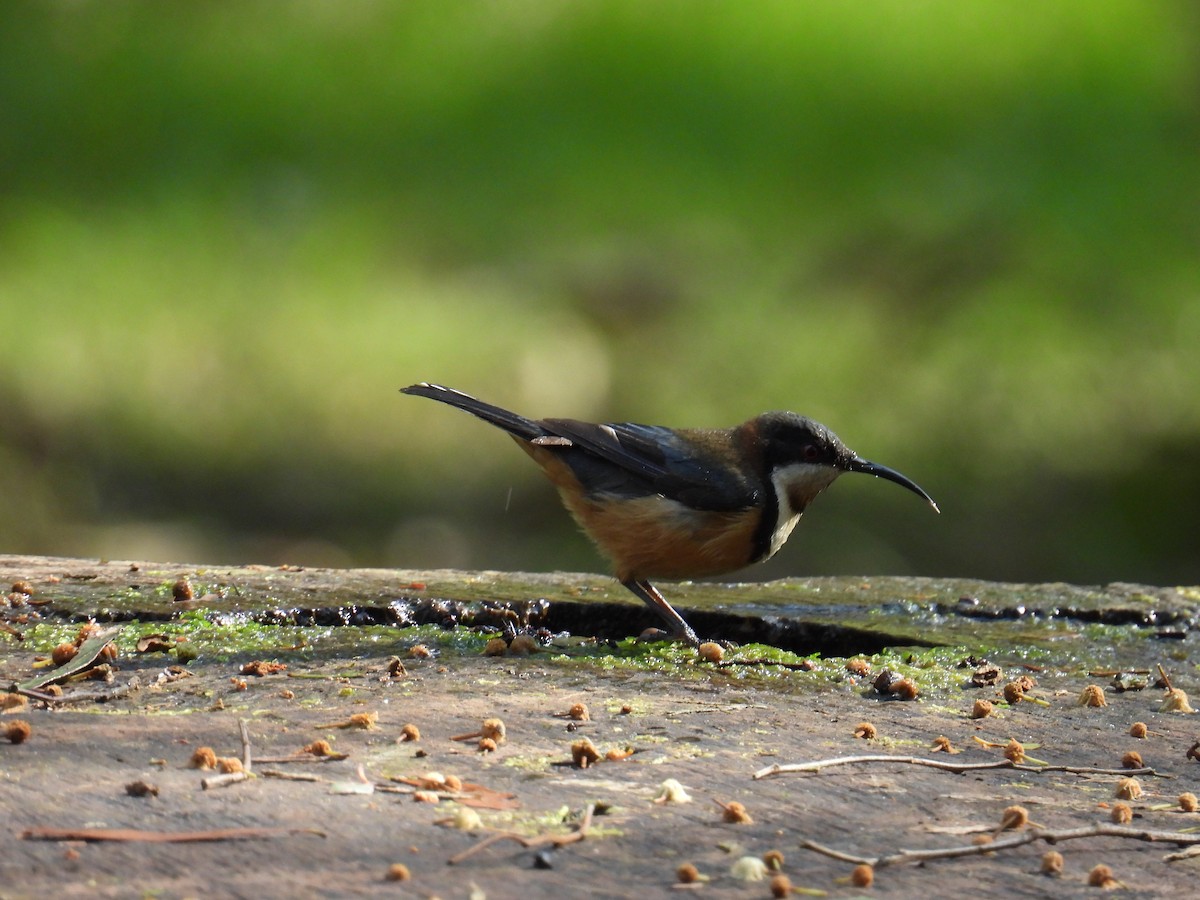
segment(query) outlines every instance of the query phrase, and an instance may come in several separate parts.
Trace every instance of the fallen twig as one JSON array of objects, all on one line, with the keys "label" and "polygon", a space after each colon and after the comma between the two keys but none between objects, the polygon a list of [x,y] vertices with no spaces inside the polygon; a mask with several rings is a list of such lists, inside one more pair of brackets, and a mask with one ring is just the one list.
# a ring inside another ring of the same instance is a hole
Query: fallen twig
[{"label": "fallen twig", "polygon": [[227,786],[236,783],[248,780],[252,777],[250,773],[243,771],[218,774],[201,779],[201,787],[205,790]]},{"label": "fallen twig", "polygon": [[242,757],[242,763],[244,771],[248,774],[252,771],[252,758],[250,740],[246,720],[239,718],[238,723],[243,752]]},{"label": "fallen twig", "polygon": [[788,662],[761,657],[753,658],[723,660],[715,665],[719,668],[738,666],[772,666],[792,671],[810,671],[815,667],[811,661],[804,661],[796,663]]},{"label": "fallen twig", "polygon": [[482,785],[464,781],[456,793],[446,788],[439,789],[429,784],[427,780],[398,776],[391,776],[390,781],[397,782],[405,786],[377,786],[377,790],[396,793],[414,793],[418,789],[435,790],[441,798],[453,800],[462,806],[500,811],[520,808],[520,803],[515,794],[496,790]]},{"label": "fallen twig", "polygon": [[162,832],[133,829],[83,828],[30,828],[21,833],[24,840],[144,842],[197,842],[268,839],[297,834],[310,834],[325,838],[325,833],[315,829],[262,827],[258,828],[236,828],[183,832]]},{"label": "fallen twig", "polygon": [[115,687],[89,691],[73,691],[59,695],[47,695],[48,701],[60,706],[70,703],[93,702],[103,703],[120,698],[139,689],[141,685],[140,678],[134,675],[126,683]]},{"label": "fallen twig", "polygon": [[1160,678],[1161,685],[1165,690],[1170,691],[1172,687],[1170,679],[1167,673],[1160,663],[1156,665]]},{"label": "fallen twig", "polygon": [[531,838],[514,832],[502,832],[491,834],[465,850],[448,859],[448,865],[456,865],[486,848],[503,840],[514,840],[524,848],[528,849],[548,845],[559,848],[585,839],[590,828],[596,804],[589,804],[574,831],[566,834],[543,834]]},{"label": "fallen twig", "polygon": [[8,689],[9,693],[22,695],[30,699],[42,702],[51,703],[59,700],[59,696],[37,690],[22,687],[16,684],[12,684]]},{"label": "fallen twig", "polygon": [[[308,773],[290,773],[269,769],[267,770],[262,770],[258,773],[263,777],[270,777],[285,780],[311,782],[324,782],[326,779],[319,775]],[[259,761],[264,762],[261,758]]]},{"label": "fallen twig", "polygon": [[[1035,828],[1013,836],[982,844],[975,844],[928,850],[901,850],[895,853],[878,857],[863,857],[837,850],[810,840],[801,841],[801,847],[844,862],[871,866],[876,869],[903,863],[918,863],[934,859],[952,858],[990,853],[1041,841],[1053,844],[1068,840],[1099,836],[1125,838],[1151,842],[1175,843],[1182,846],[1200,844],[1200,834],[1155,831],[1103,823],[1099,823],[1074,829],[1054,830]],[[1173,854],[1166,859],[1183,858],[1183,854]]]},{"label": "fallen twig", "polygon": [[1169,777],[1161,775],[1149,767],[1134,769],[1113,769],[1060,765],[1029,765],[1015,763],[1008,759],[977,763],[961,763],[917,757],[906,757],[887,755],[861,755],[791,764],[773,764],[754,773],[752,777],[757,780],[779,774],[803,772],[815,772],[831,767],[862,763],[895,763],[917,765],[958,773],[990,769],[1011,769],[1024,772],[1066,772],[1078,774]]}]

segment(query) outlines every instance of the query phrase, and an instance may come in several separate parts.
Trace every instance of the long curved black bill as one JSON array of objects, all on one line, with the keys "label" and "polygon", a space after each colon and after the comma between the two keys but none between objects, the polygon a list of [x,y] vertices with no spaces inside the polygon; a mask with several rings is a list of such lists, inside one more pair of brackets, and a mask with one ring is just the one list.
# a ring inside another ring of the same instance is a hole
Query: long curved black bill
[{"label": "long curved black bill", "polygon": [[868,474],[891,481],[915,493],[927,501],[934,511],[941,513],[935,501],[916,483],[901,473],[886,466],[868,461],[859,457],[853,457],[848,466],[848,471]]}]

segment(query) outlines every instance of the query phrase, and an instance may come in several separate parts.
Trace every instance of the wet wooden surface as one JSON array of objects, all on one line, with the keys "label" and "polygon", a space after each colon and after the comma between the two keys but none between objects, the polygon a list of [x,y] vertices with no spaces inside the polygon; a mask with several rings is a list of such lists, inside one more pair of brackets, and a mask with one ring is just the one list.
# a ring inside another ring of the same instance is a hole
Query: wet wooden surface
[{"label": "wet wooden surface", "polygon": [[[956,774],[895,762],[867,763],[755,780],[763,767],[869,753],[977,763],[1004,759],[1000,746],[1015,738],[1037,759],[1063,765],[1120,770],[1125,753],[1136,750],[1154,773],[1136,776],[1143,794],[1130,802],[1135,827],[1165,831],[1200,830],[1200,814],[1180,811],[1178,795],[1200,792],[1200,763],[1185,755],[1200,734],[1194,714],[1162,711],[1162,689],[1115,690],[1111,677],[1088,674],[1105,665],[1168,672],[1174,686],[1197,695],[1191,590],[1116,588],[1078,592],[1103,606],[1163,612],[1118,626],[984,617],[916,628],[925,638],[949,637],[969,653],[971,633],[983,635],[1001,675],[995,685],[975,686],[972,665],[923,683],[916,701],[887,699],[870,688],[880,664],[860,676],[847,671],[847,654],[816,660],[814,670],[653,658],[639,666],[592,651],[489,657],[444,646],[435,658],[413,659],[403,632],[341,630],[327,653],[319,640],[301,649],[290,626],[267,658],[288,668],[259,678],[240,670],[263,653],[200,656],[173,678],[163,654],[122,654],[112,684],[71,684],[67,692],[140,686],[113,700],[47,708],[36,702],[0,722],[28,721],[33,734],[21,745],[0,739],[0,817],[7,840],[0,858],[0,897],[91,896],[313,896],[528,897],[676,895],[676,870],[687,861],[712,880],[693,891],[721,897],[770,897],[769,883],[737,881],[730,872],[737,858],[780,851],[791,884],[835,896],[925,896],[934,892],[1000,897],[1092,897],[1087,872],[1104,862],[1133,896],[1188,897],[1200,872],[1200,860],[1163,861],[1179,847],[1103,836],[1064,843],[1065,871],[1058,879],[1039,874],[1043,842],[996,854],[881,867],[869,892],[845,882],[854,866],[799,847],[811,839],[858,857],[961,845],[997,827],[1006,808],[1019,803],[1036,825],[1057,831],[1109,820],[1121,775],[993,770]],[[0,557],[0,582],[28,580],[45,616],[139,608],[168,636],[179,609],[163,586],[186,574],[217,616],[238,608],[366,609],[415,592],[450,600],[517,599],[531,590],[555,604],[614,603],[642,621],[608,581],[584,576],[223,568]],[[850,583],[817,582],[775,588],[790,616],[803,617],[796,595],[841,599],[810,605],[814,621],[843,615],[865,631],[911,641],[916,611],[969,598],[1002,609],[1077,590],[909,580],[886,583],[895,609],[883,616],[864,599],[860,620],[845,613]],[[512,809],[476,809],[483,828],[470,833],[445,824],[464,808],[452,799],[428,804],[398,793],[341,794],[360,773],[373,785],[405,787],[390,779],[441,773],[512,797]],[[253,763],[254,779],[206,791],[188,761],[199,746],[240,757],[239,721],[245,721],[253,759],[289,756],[321,737],[348,757],[331,762]],[[164,833],[250,827],[303,829],[271,838],[200,843],[89,843],[22,839],[26,830],[44,828],[122,828]],[[691,612],[685,588],[671,594],[691,620],[705,611],[769,618],[770,586],[710,589]],[[585,840],[543,853],[503,840],[452,866],[447,862],[492,833],[568,834],[586,806],[600,809]],[[0,635],[0,683],[22,682],[35,675],[33,650],[10,635]],[[488,716],[504,720],[508,738],[491,753],[452,738],[476,730]],[[571,765],[571,744],[584,736],[601,750],[637,752],[582,769]],[[1002,684],[1025,674],[1035,677],[1038,702],[1002,703]],[[690,803],[654,803],[668,778],[687,789]],[[1079,706],[1080,693],[1091,684],[1103,689],[1107,707]],[[742,802],[753,822],[728,823],[720,804]],[[377,714],[373,729],[333,727],[356,713]],[[140,779],[157,786],[158,796],[130,797],[125,786]],[[996,714],[979,720],[969,715],[977,698],[996,702]],[[575,703],[587,704],[591,720],[577,723],[563,715]],[[929,748],[939,735],[963,752],[951,756]],[[19,630],[35,627],[10,607],[3,618]],[[409,868],[409,881],[385,880],[394,862]],[[400,741],[406,723],[420,727],[420,741]],[[873,741],[854,736],[864,720],[877,729]],[[1001,645],[997,623],[1009,621],[1013,639]],[[316,781],[282,780],[273,771],[316,776]],[[1148,723],[1146,739],[1129,736],[1134,721]],[[402,657],[405,673],[388,673],[393,656]]]}]

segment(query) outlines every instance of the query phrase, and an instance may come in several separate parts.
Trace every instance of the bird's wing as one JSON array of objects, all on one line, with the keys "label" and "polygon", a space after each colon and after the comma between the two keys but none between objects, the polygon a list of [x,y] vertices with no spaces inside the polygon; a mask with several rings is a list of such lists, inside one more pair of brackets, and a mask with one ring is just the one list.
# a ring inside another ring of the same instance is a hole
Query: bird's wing
[{"label": "bird's wing", "polygon": [[[636,496],[660,494],[697,509],[720,510],[743,509],[762,501],[754,487],[724,466],[702,445],[686,438],[670,428],[629,423],[594,424],[568,419],[547,419],[537,422],[552,435],[570,441],[570,447],[563,446],[562,457],[589,492]],[[550,441],[538,441],[545,446]]]}]

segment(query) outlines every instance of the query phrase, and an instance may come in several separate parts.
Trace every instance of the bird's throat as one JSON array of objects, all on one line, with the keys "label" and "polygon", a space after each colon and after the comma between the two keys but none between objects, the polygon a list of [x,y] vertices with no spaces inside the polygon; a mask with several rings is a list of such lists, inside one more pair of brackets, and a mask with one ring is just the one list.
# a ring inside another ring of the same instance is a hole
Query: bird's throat
[{"label": "bird's throat", "polygon": [[807,505],[839,476],[840,470],[827,465],[804,463],[791,463],[774,469],[770,479],[776,502],[777,516],[764,559],[768,559],[780,549],[787,540]]}]

